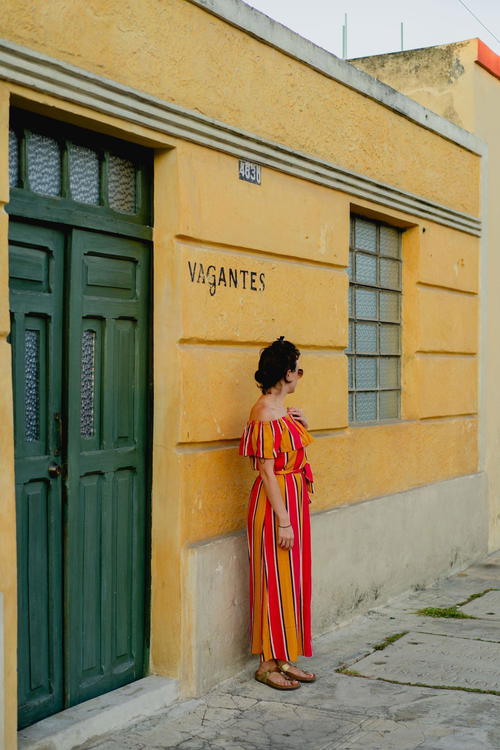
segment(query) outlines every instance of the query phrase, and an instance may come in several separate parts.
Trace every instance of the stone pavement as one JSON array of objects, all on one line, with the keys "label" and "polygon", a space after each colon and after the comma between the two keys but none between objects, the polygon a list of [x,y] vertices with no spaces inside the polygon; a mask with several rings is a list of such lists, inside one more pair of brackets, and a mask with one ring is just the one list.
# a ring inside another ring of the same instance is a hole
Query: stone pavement
[{"label": "stone pavement", "polygon": [[[385,605],[371,610],[337,630],[315,640],[315,657],[301,660],[304,667],[318,673],[317,682],[288,693],[273,690],[253,680],[254,662],[243,672],[200,698],[177,703],[162,713],[119,732],[88,742],[78,750],[159,750],[167,747],[188,750],[255,750],[260,749],[371,750],[500,750],[500,550],[473,566],[426,589],[408,592]],[[427,607],[447,608],[470,615],[466,618],[422,616],[414,611]]]}]

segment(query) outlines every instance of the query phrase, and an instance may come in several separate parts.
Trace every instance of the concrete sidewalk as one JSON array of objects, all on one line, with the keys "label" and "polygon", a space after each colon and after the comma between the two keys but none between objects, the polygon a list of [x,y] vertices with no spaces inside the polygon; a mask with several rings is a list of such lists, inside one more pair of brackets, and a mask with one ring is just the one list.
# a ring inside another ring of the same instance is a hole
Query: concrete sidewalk
[{"label": "concrete sidewalk", "polygon": [[[179,702],[162,713],[126,729],[87,743],[81,749],[120,750],[179,748],[186,750],[259,750],[263,748],[331,750],[489,750],[500,749],[500,550],[470,568],[429,588],[405,594],[315,641],[315,656],[301,663],[318,674],[318,682],[284,694],[253,681],[254,662],[242,673],[199,699]],[[424,616],[415,612],[424,608],[455,608],[469,618]]]}]

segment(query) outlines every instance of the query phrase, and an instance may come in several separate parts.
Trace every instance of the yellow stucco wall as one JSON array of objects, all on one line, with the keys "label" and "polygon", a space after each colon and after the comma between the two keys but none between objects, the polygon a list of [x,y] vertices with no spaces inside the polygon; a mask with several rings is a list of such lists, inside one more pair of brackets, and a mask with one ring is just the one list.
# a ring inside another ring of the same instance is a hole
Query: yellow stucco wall
[{"label": "yellow stucco wall", "polygon": [[449,44],[382,55],[353,59],[352,64],[439,114],[471,132],[475,132],[474,62],[476,57],[477,39],[472,39]]},{"label": "yellow stucco wall", "polygon": [[[0,86],[0,203],[7,201],[7,97],[56,117],[155,147],[154,310],[154,396],[152,524],[151,671],[186,679],[192,642],[189,589],[183,554],[187,544],[242,528],[252,474],[247,462],[237,456],[237,441],[257,391],[253,376],[260,347],[282,333],[296,342],[303,351],[304,378],[294,399],[309,415],[316,440],[309,451],[318,483],[312,510],[317,511],[476,471],[477,466],[476,373],[477,332],[478,240],[473,236],[356,198],[355,205],[349,195],[264,168],[261,187],[238,181],[237,159],[3,82]],[[10,39],[280,141],[464,211],[478,213],[479,158],[256,41],[181,0],[128,4],[93,2],[78,7],[80,34],[68,19],[77,6],[72,2],[19,3],[6,0],[2,33]],[[378,426],[349,427],[347,417],[347,272],[350,211],[371,213],[406,229],[403,248],[403,420]],[[15,746],[15,699],[16,587],[10,358],[4,336],[8,330],[7,216],[0,214],[0,345],[8,354],[0,359],[0,446],[2,465],[0,569],[8,571],[4,579],[7,718],[7,749]],[[223,268],[238,275],[238,289],[219,283],[211,295],[210,279]],[[468,319],[462,327],[444,320],[435,328],[431,321],[459,314]],[[205,55],[192,43],[194,27]],[[290,96],[299,104],[290,112]]]},{"label": "yellow stucco wall", "polygon": [[[84,4],[77,0],[27,0],[4,0],[2,7],[2,37],[218,119],[406,190],[446,204],[461,211],[477,215],[479,208],[478,195],[468,187],[478,179],[479,162],[474,155],[403,117],[396,117],[392,111],[294,60],[184,0],[90,0]],[[470,175],[468,180],[452,179],[457,173]]]},{"label": "yellow stucco wall", "polygon": [[[234,443],[258,393],[253,378],[260,347],[277,335],[285,334],[300,345],[305,376],[291,401],[304,407],[318,440],[310,449],[311,459],[317,467],[318,487],[311,510],[315,511],[474,471],[477,465],[476,428],[478,238],[388,209],[383,218],[412,227],[404,234],[403,341],[404,422],[370,427],[348,427],[347,402],[347,274],[350,203],[349,196],[267,170],[261,187],[235,185],[235,163],[233,158],[184,144],[178,163],[182,197],[186,186],[196,186],[196,199],[181,199],[180,228],[182,235],[177,254],[178,280],[183,289],[180,367],[183,409],[179,429],[186,497],[183,503],[183,540],[193,542],[242,528],[252,472],[236,460]],[[235,290],[219,286],[212,297],[207,284],[192,282],[188,261],[216,267],[243,267],[266,273],[265,291],[235,294]],[[288,240],[288,221],[297,229],[292,243],[284,246],[280,238],[271,244],[267,229],[274,235],[282,225]],[[368,211],[371,204],[357,200],[354,211]],[[395,448],[399,440],[405,446],[406,462]],[[290,195],[300,195],[290,212]],[[322,237],[331,236],[331,244],[325,250]],[[209,467],[217,466],[217,484]],[[443,447],[435,450],[441,436]]]}]

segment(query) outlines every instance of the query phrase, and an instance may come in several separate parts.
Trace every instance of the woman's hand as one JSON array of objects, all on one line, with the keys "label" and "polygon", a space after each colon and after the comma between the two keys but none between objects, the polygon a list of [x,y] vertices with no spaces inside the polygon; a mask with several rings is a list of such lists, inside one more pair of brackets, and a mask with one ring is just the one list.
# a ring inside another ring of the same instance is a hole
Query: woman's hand
[{"label": "woman's hand", "polygon": [[299,421],[307,430],[308,426],[308,422],[302,410],[296,407],[288,407],[287,410],[288,415],[292,417],[297,421]]},{"label": "woman's hand", "polygon": [[284,528],[278,525],[278,544],[282,549],[288,550],[292,548],[294,543],[294,535],[291,523],[288,527]]}]

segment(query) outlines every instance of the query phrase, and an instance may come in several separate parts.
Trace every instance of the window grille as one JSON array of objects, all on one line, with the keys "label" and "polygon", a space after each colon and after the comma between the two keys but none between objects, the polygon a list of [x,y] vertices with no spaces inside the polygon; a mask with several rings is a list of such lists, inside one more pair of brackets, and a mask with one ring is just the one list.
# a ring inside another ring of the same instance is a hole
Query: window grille
[{"label": "window grille", "polygon": [[349,344],[347,349],[349,369],[349,421],[353,423],[368,422],[399,418],[400,414],[401,326],[401,295],[402,283],[401,230],[359,217],[351,217],[349,273]]}]

